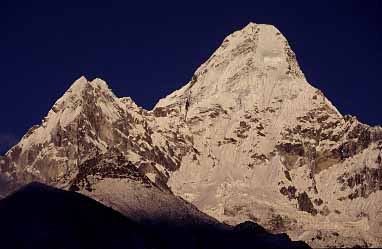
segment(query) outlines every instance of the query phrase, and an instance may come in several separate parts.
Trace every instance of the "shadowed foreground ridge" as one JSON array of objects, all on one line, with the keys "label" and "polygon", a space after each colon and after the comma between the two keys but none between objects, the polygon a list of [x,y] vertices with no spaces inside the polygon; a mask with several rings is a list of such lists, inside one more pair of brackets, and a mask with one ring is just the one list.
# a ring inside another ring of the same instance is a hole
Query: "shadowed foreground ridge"
[{"label": "shadowed foreground ridge", "polygon": [[176,226],[167,225],[163,227],[159,225],[140,224],[132,221],[116,211],[78,193],[61,190],[38,183],[31,183],[4,199],[0,201],[1,239],[1,247],[6,248],[134,248],[263,248],[309,248],[304,242],[292,242],[286,234],[274,235],[270,234],[257,224],[250,222],[243,223],[233,228],[229,227],[224,229],[202,224],[194,227],[189,227],[180,229]]}]

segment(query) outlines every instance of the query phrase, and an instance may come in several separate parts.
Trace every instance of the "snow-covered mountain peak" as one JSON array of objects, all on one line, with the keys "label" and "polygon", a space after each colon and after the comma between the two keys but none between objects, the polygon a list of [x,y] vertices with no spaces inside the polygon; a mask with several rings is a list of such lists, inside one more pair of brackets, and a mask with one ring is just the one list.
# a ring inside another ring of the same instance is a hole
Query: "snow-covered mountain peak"
[{"label": "snow-covered mountain peak", "polygon": [[171,107],[180,105],[189,117],[197,115],[202,111],[218,106],[225,110],[239,110],[250,111],[255,109],[264,110],[268,108],[277,109],[282,105],[299,109],[313,108],[314,102],[319,102],[314,97],[318,91],[307,82],[297,62],[295,54],[291,49],[285,37],[272,25],[250,23],[242,29],[226,37],[221,45],[204,64],[197,69],[190,82],[179,90],[159,101],[156,107]]},{"label": "snow-covered mountain peak", "polygon": [[72,84],[60,100],[66,100],[72,98],[76,96],[82,97],[82,94],[86,91],[92,90],[105,94],[114,96],[114,95],[109,87],[105,81],[99,78],[96,78],[91,81],[87,80],[85,76],[81,76],[81,77],[72,83]]},{"label": "snow-covered mountain peak", "polygon": [[74,82],[64,94],[62,97],[57,100],[40,125],[36,125],[30,129],[26,135],[24,136],[19,145],[25,150],[32,146],[40,145],[45,143],[49,143],[56,139],[58,135],[56,135],[62,131],[66,131],[71,130],[82,123],[82,120],[90,120],[93,122],[104,120],[110,122],[120,119],[122,114],[126,108],[124,103],[119,100],[110,89],[104,80],[97,78],[91,81],[82,76]]},{"label": "snow-covered mountain peak", "polygon": [[89,83],[95,88],[103,92],[103,93],[107,93],[113,95],[114,97],[114,94],[105,81],[99,78],[96,78]]},{"label": "snow-covered mountain peak", "polygon": [[[277,49],[277,43],[280,43],[280,45],[284,45],[283,43],[287,40],[276,27],[272,25],[264,24],[258,24],[251,22],[240,30],[238,30],[227,36],[224,40],[222,45],[226,43],[236,44],[237,45],[244,42],[245,43],[251,42],[253,47],[257,45],[257,44],[247,38],[254,38],[261,35],[261,38],[270,42],[268,45],[273,50]],[[227,46],[225,45],[223,48]],[[283,46],[280,47],[283,48]]]},{"label": "snow-covered mountain peak", "polygon": [[158,102],[153,111],[147,111],[136,105],[130,97],[117,98],[102,79],[88,80],[84,77],[79,78],[57,102],[41,124],[32,128],[15,147],[0,159],[0,173],[12,184],[5,193],[32,180],[36,180],[82,192],[121,211],[129,207],[128,214],[144,213],[157,215],[169,203],[168,194],[173,193],[196,205],[199,209],[226,223],[237,224],[249,219],[254,220],[277,232],[288,232],[296,239],[303,239],[319,248],[326,245],[353,246],[367,240],[370,245],[382,245],[381,235],[382,217],[379,211],[382,198],[382,128],[365,126],[353,117],[341,115],[320,90],[316,89],[307,82],[286,39],[274,26],[252,23],[226,37],[221,45],[205,63],[200,66],[186,85]]},{"label": "snow-covered mountain peak", "polygon": [[89,95],[89,93],[93,93],[95,98],[99,95],[103,95],[114,96],[114,95],[109,88],[106,83],[102,80],[97,78],[92,81],[88,81],[83,75],[81,77],[72,83],[72,84],[62,97],[57,100],[53,107],[51,111],[55,113],[59,110],[70,108],[74,110],[83,102],[86,95]]},{"label": "snow-covered mountain peak", "polygon": [[83,88],[86,87],[87,83],[88,85],[89,83],[88,79],[84,76],[81,76],[81,77],[74,81],[67,91],[72,92],[77,92],[82,91]]}]

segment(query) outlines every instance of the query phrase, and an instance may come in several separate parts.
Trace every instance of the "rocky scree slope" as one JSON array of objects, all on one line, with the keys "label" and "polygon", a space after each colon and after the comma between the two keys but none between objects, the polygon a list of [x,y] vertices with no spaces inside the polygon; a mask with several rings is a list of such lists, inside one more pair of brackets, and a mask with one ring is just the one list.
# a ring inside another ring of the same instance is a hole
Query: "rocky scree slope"
[{"label": "rocky scree slope", "polygon": [[[189,83],[160,101],[152,111],[141,109],[129,98],[116,98],[103,80],[97,79],[90,82],[82,77],[59,99],[41,125],[32,128],[0,161],[1,179],[4,193],[33,180],[81,192],[138,219],[151,219],[155,217],[198,217],[209,220],[175,194],[190,202],[200,210],[222,222],[235,225],[247,220],[256,221],[274,232],[286,232],[294,239],[304,240],[314,247],[339,246],[381,246],[382,214],[381,204],[382,191],[382,128],[364,125],[354,117],[341,115],[321,91],[310,85],[299,67],[296,57],[284,36],[274,26],[251,23],[244,28],[228,36],[208,60],[198,68]],[[178,210],[174,216],[170,214],[172,209]]]}]

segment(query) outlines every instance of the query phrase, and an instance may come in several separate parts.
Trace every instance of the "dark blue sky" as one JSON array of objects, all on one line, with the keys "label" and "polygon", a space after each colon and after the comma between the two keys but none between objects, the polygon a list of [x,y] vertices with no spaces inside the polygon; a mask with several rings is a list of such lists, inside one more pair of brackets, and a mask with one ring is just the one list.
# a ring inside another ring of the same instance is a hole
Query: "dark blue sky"
[{"label": "dark blue sky", "polygon": [[249,22],[275,24],[288,39],[309,82],[323,91],[342,113],[356,115],[361,121],[371,124],[382,124],[382,113],[380,101],[382,94],[382,84],[380,77],[382,53],[381,48],[382,15],[381,0],[359,1],[282,1],[237,1],[186,1],[171,2],[123,1],[98,4],[94,1],[70,6],[57,5],[54,0],[49,4],[36,1],[23,2],[17,1],[0,1],[0,70],[1,74],[0,93],[0,136],[12,141],[9,137],[19,138],[34,124],[39,124],[56,99],[61,96],[74,80],[83,75],[90,79],[97,77],[104,78],[118,96],[130,96],[140,105],[149,109],[162,97],[184,85],[191,77],[196,68],[206,60],[228,34],[243,27]]}]

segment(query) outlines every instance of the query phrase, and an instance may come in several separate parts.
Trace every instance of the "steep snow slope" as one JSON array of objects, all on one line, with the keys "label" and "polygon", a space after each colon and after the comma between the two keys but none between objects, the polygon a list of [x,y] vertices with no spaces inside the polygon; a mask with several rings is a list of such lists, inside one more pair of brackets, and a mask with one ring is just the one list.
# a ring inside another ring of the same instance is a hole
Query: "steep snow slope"
[{"label": "steep snow slope", "polygon": [[[259,25],[251,23],[243,29],[228,36],[210,58],[200,67],[187,85],[158,102],[155,110],[180,110],[179,115],[168,115],[169,123],[176,123],[183,118],[193,139],[195,148],[200,152],[196,157],[191,155],[183,158],[180,169],[172,173],[168,184],[174,192],[193,203],[201,210],[222,221],[234,224],[250,219],[257,221],[276,231],[287,231],[295,238],[303,239],[318,247],[334,245],[341,246],[366,245],[380,245],[382,226],[380,205],[382,194],[381,127],[372,128],[358,122],[355,118],[342,116],[320,91],[308,84],[285,37],[274,27],[269,25]],[[320,234],[325,234],[325,241],[320,240]]]},{"label": "steep snow slope", "polygon": [[191,220],[216,223],[216,221],[201,213],[173,193],[189,201],[202,211],[223,222],[236,225],[248,219],[258,222],[274,232],[286,232],[296,239],[301,239],[316,247],[337,246],[381,246],[382,214],[381,204],[382,192],[382,128],[365,126],[353,117],[341,115],[323,94],[307,82],[285,37],[273,26],[250,23],[243,29],[228,36],[217,50],[195,73],[189,83],[160,101],[151,112],[138,107],[130,98],[116,98],[104,81],[97,79],[90,81],[82,77],[58,100],[41,125],[33,127],[16,146],[0,159],[0,179],[8,187],[0,189],[0,194],[7,194],[18,186],[36,180],[56,186],[81,192],[111,206],[136,220],[154,220],[160,218],[180,221]]}]

